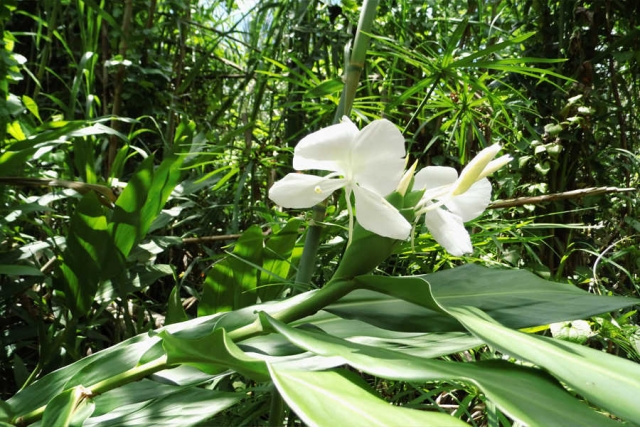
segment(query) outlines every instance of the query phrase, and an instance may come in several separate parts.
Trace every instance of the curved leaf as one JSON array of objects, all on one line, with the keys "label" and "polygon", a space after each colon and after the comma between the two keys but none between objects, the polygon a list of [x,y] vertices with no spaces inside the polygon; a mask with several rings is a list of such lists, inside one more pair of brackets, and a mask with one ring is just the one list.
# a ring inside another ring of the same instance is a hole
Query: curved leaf
[{"label": "curved leaf", "polygon": [[338,357],[355,368],[376,376],[390,379],[410,381],[443,381],[460,380],[471,383],[479,387],[491,401],[512,417],[530,425],[595,426],[617,425],[618,424],[598,414],[566,392],[556,380],[542,371],[517,365],[502,361],[493,361],[473,363],[462,363],[425,359],[390,350],[353,343],[323,333],[293,329],[261,312],[261,320],[266,328],[270,328],[282,334],[295,344],[304,349],[326,357]]},{"label": "curved leaf", "polygon": [[328,371],[312,372],[282,369],[274,365],[268,365],[271,377],[285,401],[308,426],[324,426],[343,425],[348,419],[348,425],[354,427],[361,426],[366,427],[379,426],[383,427],[395,425],[414,426],[468,426],[464,422],[445,414],[415,410],[394,406],[373,395],[371,391],[364,388],[361,378],[348,371]]}]

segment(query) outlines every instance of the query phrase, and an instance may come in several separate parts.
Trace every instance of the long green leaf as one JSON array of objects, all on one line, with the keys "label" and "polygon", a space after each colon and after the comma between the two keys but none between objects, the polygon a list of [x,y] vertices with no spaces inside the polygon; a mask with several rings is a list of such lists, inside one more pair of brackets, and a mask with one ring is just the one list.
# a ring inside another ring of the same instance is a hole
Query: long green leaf
[{"label": "long green leaf", "polygon": [[304,349],[326,357],[339,357],[355,368],[380,377],[408,381],[441,381],[462,380],[476,385],[495,403],[504,411],[514,418],[531,425],[595,426],[616,425],[613,421],[608,420],[595,412],[565,391],[558,382],[544,372],[501,361],[493,361],[474,363],[460,363],[420,358],[395,351],[355,343],[340,339],[324,333],[294,329],[261,313],[261,320],[265,327],[269,327],[286,336],[290,341]]},{"label": "long green leaf", "polygon": [[394,297],[390,298],[365,291],[357,291],[327,308],[330,312],[349,318],[356,318],[383,327],[391,327],[403,331],[460,331],[464,330],[456,320],[442,313],[430,300],[430,291],[441,306],[469,306],[478,307],[505,326],[516,329],[588,317],[637,304],[639,300],[631,298],[600,296],[590,294],[571,285],[546,281],[526,271],[493,269],[470,264],[457,268],[422,276],[404,277],[360,276],[357,280],[366,288]]},{"label": "long green leaf", "polygon": [[154,219],[158,216],[176,185],[180,176],[180,165],[183,157],[171,157],[164,160],[157,169],[153,169],[153,157],[149,156],[141,164],[137,172],[131,179],[117,200],[110,226],[110,230],[117,247],[124,256],[128,256],[131,250],[147,233]]},{"label": "long green leaf", "polygon": [[309,372],[283,369],[271,364],[269,368],[272,379],[286,402],[308,426],[329,426],[342,425],[370,427],[375,426],[466,426],[467,424],[446,414],[426,412],[393,406],[372,394],[362,382],[361,378],[348,371],[329,371]]},{"label": "long green leaf", "polygon": [[107,220],[102,207],[95,193],[91,192],[83,197],[70,221],[70,230],[66,240],[67,246],[63,254],[63,262],[59,267],[62,274],[62,280],[56,281],[58,288],[64,292],[66,302],[76,315],[81,316],[88,311],[96,293],[100,279],[104,277],[107,271],[104,267],[108,264],[111,268],[119,264],[118,255],[114,249],[111,239],[107,231]]},{"label": "long green leaf", "polygon": [[200,316],[244,308],[256,302],[256,288],[258,283],[260,271],[257,267],[262,265],[263,249],[263,235],[260,227],[254,225],[245,231],[237,241],[232,255],[218,262],[209,270],[204,285],[203,294],[197,311]]},{"label": "long green leaf", "polygon": [[[130,387],[137,383],[131,384],[108,393],[113,409],[105,414],[100,416],[90,418],[82,425],[88,427],[94,427],[149,426],[160,427],[207,425],[202,423],[218,413],[232,406],[245,397],[243,393],[227,393],[192,387],[177,387],[160,384],[149,381],[145,381],[137,387]],[[156,398],[144,400],[139,399],[140,396]],[[171,387],[173,391],[163,390]],[[95,401],[100,402],[101,396]],[[131,404],[132,400],[138,403]]]},{"label": "long green leaf", "polygon": [[270,237],[266,243],[264,252],[263,267],[263,271],[260,278],[260,286],[257,291],[261,301],[268,301],[274,299],[279,295],[283,288],[291,267],[291,262],[290,258],[299,235],[299,229],[302,222],[300,219],[294,218],[287,223],[278,233]]},{"label": "long green leaf", "polygon": [[624,419],[634,422],[640,420],[640,364],[577,344],[535,335],[529,335],[504,327],[476,308],[470,307],[451,307],[446,310],[456,317],[469,330],[494,348],[519,359],[533,363],[546,369],[592,403],[608,410]]}]

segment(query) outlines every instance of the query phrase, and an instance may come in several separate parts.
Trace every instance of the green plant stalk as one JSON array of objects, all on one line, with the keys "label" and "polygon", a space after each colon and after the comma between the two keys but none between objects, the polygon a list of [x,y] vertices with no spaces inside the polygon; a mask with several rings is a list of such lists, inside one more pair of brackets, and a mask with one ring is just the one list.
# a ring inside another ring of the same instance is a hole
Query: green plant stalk
[{"label": "green plant stalk", "polygon": [[269,413],[269,418],[268,425],[273,426],[280,426],[283,424],[285,408],[284,401],[282,397],[276,387],[272,385],[271,395],[271,399]]},{"label": "green plant stalk", "polygon": [[[349,62],[345,72],[345,86],[333,121],[337,124],[343,115],[349,115],[355,96],[361,72],[363,68],[370,37],[365,33],[370,32],[377,11],[378,0],[365,0],[362,7],[353,47]],[[314,207],[312,221],[307,233],[304,247],[295,281],[299,285],[308,285],[314,272],[316,263],[315,259],[320,243],[322,228],[319,224],[324,220],[326,209],[326,201]]]},{"label": "green plant stalk", "polygon": [[320,243],[320,240],[323,227],[321,223],[324,219],[326,211],[326,200],[313,207],[313,213],[307,233],[303,250],[296,275],[295,282],[298,286],[294,287],[293,291],[294,295],[301,287],[309,284],[316,266],[316,257]]},{"label": "green plant stalk", "polygon": [[[87,387],[86,397],[92,397],[114,389],[121,386],[141,379],[156,372],[169,368],[170,366],[167,362],[167,357],[163,355],[157,359],[142,365],[138,366],[113,377],[98,382]],[[47,406],[45,405],[37,409],[13,420],[12,423],[19,426],[23,426],[28,425],[41,419]]]},{"label": "green plant stalk", "polygon": [[[276,313],[271,314],[272,317],[285,323],[288,323],[311,315],[325,307],[335,302],[344,296],[356,289],[358,286],[354,280],[338,280],[327,283],[323,288],[318,290],[309,298],[294,306],[288,308]],[[257,317],[254,322],[229,332],[227,336],[235,342],[237,342],[264,333],[259,319]]]},{"label": "green plant stalk", "polygon": [[377,10],[378,0],[365,0],[363,4],[349,61],[345,69],[345,85],[334,122],[336,122],[344,115],[349,115],[354,101],[361,73],[364,67],[366,55],[370,39],[369,34],[371,31]]}]

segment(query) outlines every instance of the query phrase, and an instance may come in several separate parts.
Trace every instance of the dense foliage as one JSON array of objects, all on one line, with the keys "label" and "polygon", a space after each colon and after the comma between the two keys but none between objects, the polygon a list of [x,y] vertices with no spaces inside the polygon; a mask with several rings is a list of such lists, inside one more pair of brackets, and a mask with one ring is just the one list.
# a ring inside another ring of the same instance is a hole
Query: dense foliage
[{"label": "dense foliage", "polygon": [[[253,2],[170,0],[47,0],[29,1],[3,0],[0,6],[0,316],[2,346],[0,353],[0,425],[40,422],[44,425],[104,425],[111,414],[114,425],[133,425],[133,414],[146,424],[214,425],[328,423],[331,416],[357,417],[364,426],[373,422],[353,409],[367,404],[381,426],[402,418],[437,425],[443,419],[475,425],[546,425],[559,419],[578,425],[603,425],[612,420],[639,421],[640,330],[635,306],[640,292],[637,185],[640,178],[640,36],[640,3],[611,0],[454,2],[286,0]],[[291,170],[292,151],[303,136],[336,122],[344,112],[360,127],[384,117],[402,130],[410,163],[462,167],[483,148],[499,142],[515,160],[492,176],[494,207],[469,225],[475,252],[461,257],[451,256],[418,224],[414,238],[380,249],[384,255],[372,265],[378,240],[362,240],[346,249],[348,201],[337,193],[312,211],[281,209],[268,198],[268,189]],[[314,408],[319,388],[333,391],[334,407]],[[336,277],[333,273],[350,268],[357,273]],[[143,418],[143,403],[157,418]],[[313,241],[317,252],[302,254]],[[122,383],[106,382],[122,374]]]}]

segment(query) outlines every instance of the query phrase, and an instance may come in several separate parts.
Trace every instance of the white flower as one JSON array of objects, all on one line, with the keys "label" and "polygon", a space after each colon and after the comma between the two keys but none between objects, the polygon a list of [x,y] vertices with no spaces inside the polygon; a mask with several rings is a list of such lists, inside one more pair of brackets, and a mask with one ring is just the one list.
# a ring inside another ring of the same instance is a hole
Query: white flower
[{"label": "white flower", "polygon": [[355,194],[355,208],[359,223],[366,229],[379,235],[396,239],[407,239],[412,226],[384,197],[394,191],[402,177],[405,165],[405,154],[404,139],[400,131],[388,120],[375,120],[360,131],[346,116],[341,123],[322,129],[303,138],[297,145],[294,151],[293,167],[297,170],[323,170],[333,172],[323,177],[295,173],[291,173],[273,185],[269,192],[269,197],[276,203],[282,206],[292,208],[309,208],[322,201],[339,188],[345,187],[350,221],[349,234],[350,239],[353,228],[353,217],[351,203],[351,193]]},{"label": "white flower", "polygon": [[460,256],[473,251],[469,234],[463,224],[477,217],[487,208],[491,198],[491,185],[486,177],[512,160],[508,155],[492,160],[502,147],[498,143],[481,151],[464,169],[459,177],[455,169],[448,167],[426,167],[416,174],[413,190],[426,190],[420,202],[416,207],[416,219],[425,213],[425,224],[436,241],[454,256]]}]

